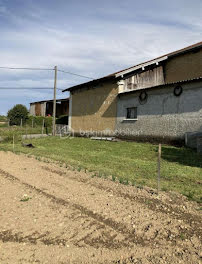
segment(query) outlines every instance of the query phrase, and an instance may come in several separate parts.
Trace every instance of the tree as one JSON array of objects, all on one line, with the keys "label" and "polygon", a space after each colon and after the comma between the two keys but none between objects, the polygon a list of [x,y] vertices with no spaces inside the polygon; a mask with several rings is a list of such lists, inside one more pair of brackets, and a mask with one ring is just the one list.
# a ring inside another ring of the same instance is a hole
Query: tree
[{"label": "tree", "polygon": [[25,122],[28,117],[28,111],[26,107],[27,106],[25,106],[21,104],[18,104],[13,107],[13,108],[8,111],[7,116],[10,121],[10,125],[20,125],[21,123],[21,119],[24,124]]}]

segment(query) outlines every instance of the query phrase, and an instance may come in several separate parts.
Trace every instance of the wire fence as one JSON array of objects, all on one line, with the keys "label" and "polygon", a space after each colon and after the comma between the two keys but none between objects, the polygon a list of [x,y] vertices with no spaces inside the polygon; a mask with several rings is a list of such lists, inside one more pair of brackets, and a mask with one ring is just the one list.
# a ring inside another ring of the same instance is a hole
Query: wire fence
[{"label": "wire fence", "polygon": [[[13,125],[9,124],[11,123],[9,119],[4,119],[4,121],[0,121],[0,141],[9,142],[9,141],[13,141],[13,137],[15,140],[15,142],[21,142],[26,139],[37,138],[48,136],[52,136],[52,117],[29,117],[28,119],[24,120],[25,119],[21,119],[16,123],[18,124]],[[56,135],[61,137],[67,135],[69,135],[69,129],[68,125],[64,124],[56,124]]]},{"label": "wire fence", "polygon": [[8,119],[0,122],[0,140],[3,141],[12,141],[14,136],[16,141],[22,140],[24,136],[25,139],[28,135],[43,135],[41,136],[47,135],[51,135],[52,129],[52,120],[49,118],[40,118],[38,119],[34,117],[33,118],[25,119],[20,119],[15,125],[11,125],[11,121]]}]

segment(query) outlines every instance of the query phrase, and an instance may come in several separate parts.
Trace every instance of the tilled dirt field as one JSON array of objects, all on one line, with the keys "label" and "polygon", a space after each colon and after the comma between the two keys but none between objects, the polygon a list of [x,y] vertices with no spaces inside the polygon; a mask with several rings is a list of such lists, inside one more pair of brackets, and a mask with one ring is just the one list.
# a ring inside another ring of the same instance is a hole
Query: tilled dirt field
[{"label": "tilled dirt field", "polygon": [[201,249],[201,239],[202,235],[201,224],[201,211],[196,203],[188,201],[181,196],[173,193],[169,194],[161,193],[158,198],[150,189],[140,189],[130,186],[125,186],[111,181],[98,178],[93,178],[88,174],[30,158],[23,155],[16,155],[12,153],[0,152],[0,248],[0,263],[55,263],[134,263],[143,264],[152,263],[156,264],[161,263],[190,263],[197,264],[202,260]]}]

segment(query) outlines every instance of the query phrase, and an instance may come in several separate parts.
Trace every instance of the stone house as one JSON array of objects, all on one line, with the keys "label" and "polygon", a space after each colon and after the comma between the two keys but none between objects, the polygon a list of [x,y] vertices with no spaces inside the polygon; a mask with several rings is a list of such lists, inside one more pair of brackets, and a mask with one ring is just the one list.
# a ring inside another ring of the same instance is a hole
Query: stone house
[{"label": "stone house", "polygon": [[75,86],[65,90],[70,92],[70,112],[69,124],[72,130],[76,133],[105,134],[134,139],[170,141],[183,141],[185,137],[185,132],[202,131],[202,42],[196,44],[143,63],[93,81]]}]

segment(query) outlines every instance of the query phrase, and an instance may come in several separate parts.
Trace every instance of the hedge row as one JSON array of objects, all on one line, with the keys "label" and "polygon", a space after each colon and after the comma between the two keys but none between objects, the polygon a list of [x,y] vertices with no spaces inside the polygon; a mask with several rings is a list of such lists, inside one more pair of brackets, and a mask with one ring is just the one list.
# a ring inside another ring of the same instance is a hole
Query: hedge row
[{"label": "hedge row", "polygon": [[[23,126],[27,125],[31,127],[38,127],[43,125],[43,121],[45,127],[52,127],[53,118],[51,117],[34,116],[27,116],[29,117],[25,120],[21,120],[23,121],[22,124]],[[61,124],[68,125],[68,116],[63,115],[65,116],[60,116],[60,117],[56,119],[56,124]],[[19,124],[20,126],[20,123]]]},{"label": "hedge row", "polygon": [[[27,121],[26,122],[27,125],[32,126],[32,123],[34,127],[38,126],[42,126],[43,125],[43,121],[44,119],[44,123],[45,127],[52,127],[53,118],[51,117],[34,116],[29,116]],[[56,119],[56,124],[61,124],[68,125],[68,116],[64,115]]]},{"label": "hedge row", "polygon": [[32,127],[42,126],[44,121],[44,126],[47,127],[52,127],[52,117],[48,117],[36,116],[29,116],[27,120],[26,119],[26,124],[30,126],[30,127],[34,126]]}]

